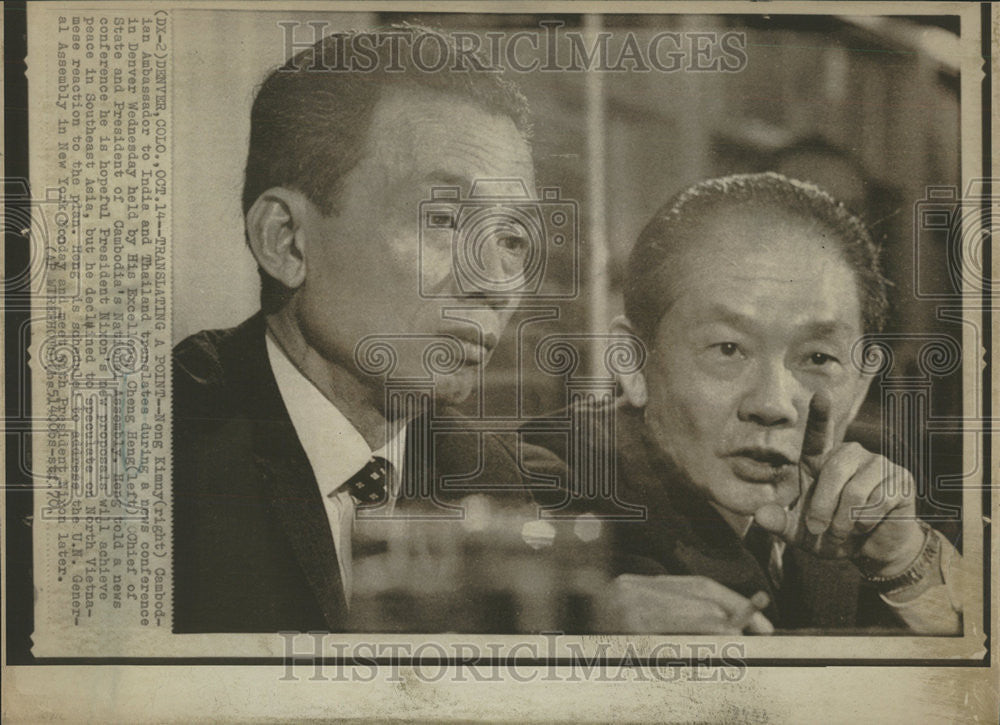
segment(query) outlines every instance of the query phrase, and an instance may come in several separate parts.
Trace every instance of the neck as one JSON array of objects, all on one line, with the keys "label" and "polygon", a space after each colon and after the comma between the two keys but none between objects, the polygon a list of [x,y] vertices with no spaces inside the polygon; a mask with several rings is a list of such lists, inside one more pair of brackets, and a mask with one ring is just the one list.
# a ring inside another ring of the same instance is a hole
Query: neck
[{"label": "neck", "polygon": [[307,378],[350,422],[358,431],[372,450],[381,449],[410,419],[387,420],[383,412],[384,402],[380,398],[382,388],[365,385],[346,367],[327,359],[308,343],[286,306],[282,310],[266,316],[267,332],[301,374]]}]

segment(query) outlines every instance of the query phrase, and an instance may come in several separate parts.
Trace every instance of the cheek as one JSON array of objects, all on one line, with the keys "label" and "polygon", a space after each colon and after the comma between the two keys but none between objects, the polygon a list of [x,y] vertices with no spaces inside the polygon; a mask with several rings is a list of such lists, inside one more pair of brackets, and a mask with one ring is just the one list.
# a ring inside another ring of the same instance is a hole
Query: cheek
[{"label": "cheek", "polygon": [[[346,294],[347,290],[353,282],[352,275],[346,272],[356,263],[351,254],[346,253],[349,248],[347,244],[338,244],[331,232],[327,232],[321,243],[313,246],[307,250],[304,291],[311,304],[330,304]],[[352,244],[350,248],[358,246]]]},{"label": "cheek", "polygon": [[718,443],[727,433],[735,416],[735,393],[727,386],[705,377],[688,361],[680,359],[667,359],[656,363],[649,380],[649,401],[647,413],[663,433],[663,437],[674,455],[683,458],[685,451],[693,448],[714,450]]},{"label": "cheek", "polygon": [[356,299],[356,292],[352,287],[352,282],[339,273],[336,265],[329,264],[329,260],[322,260],[325,264],[316,262],[308,273],[301,297],[303,311],[313,324],[329,324],[330,316],[343,318],[345,311],[351,308],[351,301]]},{"label": "cheek", "polygon": [[433,243],[420,239],[419,246],[420,266],[425,277],[432,278],[440,278],[445,276],[450,272],[453,265],[453,252],[451,243]]}]

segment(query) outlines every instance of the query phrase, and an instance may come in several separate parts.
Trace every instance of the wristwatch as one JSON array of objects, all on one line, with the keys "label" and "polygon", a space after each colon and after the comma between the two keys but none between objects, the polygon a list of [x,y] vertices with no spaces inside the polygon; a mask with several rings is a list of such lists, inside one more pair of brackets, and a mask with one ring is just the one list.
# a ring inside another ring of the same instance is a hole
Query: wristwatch
[{"label": "wristwatch", "polygon": [[917,521],[924,533],[924,541],[921,551],[911,565],[901,573],[890,577],[867,573],[875,566],[865,567],[867,561],[859,562],[859,569],[866,580],[875,586],[883,594],[890,594],[918,583],[931,571],[933,566],[938,562],[941,549],[941,543],[933,528],[921,520]]}]

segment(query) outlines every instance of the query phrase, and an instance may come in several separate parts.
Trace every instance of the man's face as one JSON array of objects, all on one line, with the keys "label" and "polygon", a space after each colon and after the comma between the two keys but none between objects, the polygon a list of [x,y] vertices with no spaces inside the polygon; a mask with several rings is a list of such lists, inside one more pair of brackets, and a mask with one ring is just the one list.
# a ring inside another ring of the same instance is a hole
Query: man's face
[{"label": "man's face", "polygon": [[851,364],[850,349],[862,333],[860,300],[854,275],[826,231],[769,211],[735,210],[716,215],[691,233],[670,276],[674,283],[671,306],[659,323],[645,373],[649,398],[645,416],[656,441],[709,500],[733,512],[749,516],[767,502],[788,506],[799,494],[798,462],[811,398],[818,391],[825,391],[831,402],[831,424],[838,441],[858,410],[870,381]]},{"label": "man's face", "polygon": [[[464,199],[476,179],[520,179],[528,190],[535,189],[530,148],[510,118],[494,115],[465,99],[433,90],[404,88],[388,90],[376,105],[364,158],[344,177],[334,212],[326,217],[316,209],[304,219],[306,278],[294,301],[297,323],[308,343],[324,358],[375,384],[382,381],[356,369],[355,346],[368,335],[398,336],[392,344],[399,359],[393,376],[428,378],[423,356],[428,340],[414,340],[412,336],[449,334],[460,338],[465,362],[455,373],[436,376],[436,392],[440,399],[457,403],[470,393],[515,308],[509,299],[460,294],[453,269],[452,247],[420,249],[420,202],[431,199],[432,187],[459,186]],[[478,258],[488,274],[501,278],[518,274],[528,246],[517,229],[504,228],[487,235]],[[467,308],[450,314],[472,319],[475,324],[444,318],[445,309]]]}]

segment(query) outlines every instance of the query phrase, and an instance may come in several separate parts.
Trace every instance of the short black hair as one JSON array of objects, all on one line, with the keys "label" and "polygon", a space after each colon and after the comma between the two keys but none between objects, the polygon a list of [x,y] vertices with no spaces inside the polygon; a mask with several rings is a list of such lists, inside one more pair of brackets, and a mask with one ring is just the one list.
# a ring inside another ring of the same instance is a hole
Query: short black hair
[{"label": "short black hair", "polygon": [[841,203],[813,184],[791,179],[773,172],[751,174],[740,174],[706,180],[684,189],[663,205],[641,232],[629,258],[627,284],[625,291],[625,312],[640,338],[652,344],[658,324],[671,303],[669,280],[671,262],[678,247],[683,246],[690,232],[702,222],[723,211],[744,208],[755,209],[775,209],[797,219],[819,224],[830,232],[839,245],[840,252],[855,274],[859,289],[863,325],[865,333],[877,333],[883,329],[888,309],[888,282],[880,270],[879,251],[864,223]]},{"label": "short black hair", "polygon": [[[473,102],[490,112],[511,118],[527,142],[531,136],[528,103],[520,89],[496,67],[488,65],[484,56],[461,49],[449,34],[411,23],[398,23],[382,29],[338,32],[324,37],[270,73],[258,90],[251,111],[251,128],[242,199],[244,217],[259,196],[270,187],[282,186],[300,191],[326,215],[334,212],[342,178],[362,160],[376,104],[389,87],[425,88],[450,93]],[[262,284],[261,303],[266,309],[288,293],[260,269]],[[423,46],[434,47],[426,55],[442,54],[430,68],[420,62]],[[352,60],[361,64],[351,67]]]}]

